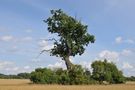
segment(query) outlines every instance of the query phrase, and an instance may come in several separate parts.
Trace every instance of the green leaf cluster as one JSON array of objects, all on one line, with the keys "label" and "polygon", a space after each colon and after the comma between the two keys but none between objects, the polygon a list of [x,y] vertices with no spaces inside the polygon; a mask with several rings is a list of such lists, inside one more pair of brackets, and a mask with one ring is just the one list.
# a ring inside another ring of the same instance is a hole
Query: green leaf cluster
[{"label": "green leaf cluster", "polygon": [[122,73],[122,71],[119,71],[115,64],[113,63],[106,62],[108,61],[106,60],[102,61],[96,61],[91,64],[93,65],[91,65],[93,70],[92,75],[93,79],[98,80],[96,81],[100,81],[98,82],[102,84],[104,80],[105,81],[109,83],[124,83],[125,81],[125,79]]},{"label": "green leaf cluster", "polygon": [[69,56],[74,56],[78,54],[80,55],[84,53],[85,49],[84,46],[87,46],[90,42],[93,43],[94,43],[95,39],[93,35],[90,35],[87,31],[87,27],[89,26],[85,25],[84,25],[80,22],[82,21],[75,20],[77,19],[70,16],[65,13],[60,9],[58,10],[51,10],[51,12],[52,16],[51,16],[46,20],[43,21],[48,24],[48,31],[53,34],[54,34],[54,33],[58,35],[59,38],[60,39],[54,42],[54,47],[51,51],[51,55],[53,55],[61,57],[64,59],[64,57]]}]

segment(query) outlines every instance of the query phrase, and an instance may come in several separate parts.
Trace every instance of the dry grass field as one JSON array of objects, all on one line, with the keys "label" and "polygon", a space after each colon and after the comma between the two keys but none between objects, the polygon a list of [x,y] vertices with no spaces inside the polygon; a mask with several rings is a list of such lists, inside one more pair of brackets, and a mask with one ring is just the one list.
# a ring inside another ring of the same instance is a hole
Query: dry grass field
[{"label": "dry grass field", "polygon": [[66,86],[62,85],[42,85],[30,84],[32,83],[28,80],[11,79],[10,79],[0,79],[0,90],[135,90],[135,83],[133,82],[128,82],[127,84],[111,85],[81,85],[83,86],[77,85],[71,85],[73,86],[64,85]]}]

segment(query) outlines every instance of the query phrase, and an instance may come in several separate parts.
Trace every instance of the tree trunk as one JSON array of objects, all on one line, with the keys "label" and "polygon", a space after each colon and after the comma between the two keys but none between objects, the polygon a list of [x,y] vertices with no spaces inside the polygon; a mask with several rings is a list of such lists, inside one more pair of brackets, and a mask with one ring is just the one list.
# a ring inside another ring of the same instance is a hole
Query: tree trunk
[{"label": "tree trunk", "polygon": [[69,59],[69,56],[66,56],[64,60],[66,65],[67,69],[68,70],[72,69],[73,65]]}]

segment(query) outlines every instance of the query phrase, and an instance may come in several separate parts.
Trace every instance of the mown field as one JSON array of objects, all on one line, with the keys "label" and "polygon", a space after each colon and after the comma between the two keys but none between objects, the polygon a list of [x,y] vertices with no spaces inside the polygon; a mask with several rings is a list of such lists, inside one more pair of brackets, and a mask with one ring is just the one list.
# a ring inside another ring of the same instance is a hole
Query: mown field
[{"label": "mown field", "polygon": [[135,82],[129,82],[125,84],[111,85],[75,85],[69,86],[71,85],[64,85],[66,86],[62,85],[41,85],[33,84],[28,80],[22,79],[24,80],[16,79],[0,79],[0,90],[135,90]]}]

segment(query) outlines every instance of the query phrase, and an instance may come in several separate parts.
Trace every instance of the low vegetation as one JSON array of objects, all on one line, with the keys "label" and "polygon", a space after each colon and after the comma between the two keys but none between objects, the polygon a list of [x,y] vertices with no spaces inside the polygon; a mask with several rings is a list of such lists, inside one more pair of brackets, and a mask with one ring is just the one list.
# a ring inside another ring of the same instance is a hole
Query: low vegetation
[{"label": "low vegetation", "polygon": [[126,79],[126,81],[135,81],[135,76],[131,76],[129,77],[125,77]]},{"label": "low vegetation", "polygon": [[104,84],[105,81],[108,84],[113,84],[124,83],[125,81],[125,79],[121,71],[119,71],[114,63],[110,63],[106,61],[108,60],[103,60],[105,61],[96,61],[92,63],[92,71],[93,69],[92,73],[87,69],[82,68],[81,65],[76,65],[70,70],[64,70],[61,68],[52,70],[47,68],[39,68],[32,72],[31,75],[30,79],[33,83],[44,84],[56,84],[69,85],[73,85],[90,84]]},{"label": "low vegetation", "polygon": [[111,84],[124,83],[125,81],[125,79],[122,73],[122,71],[119,71],[115,64],[113,63],[106,62],[108,61],[106,60],[102,61],[97,61],[93,62],[91,66],[93,70],[92,78],[98,81],[100,81],[98,82],[102,84],[103,82],[104,81],[105,81]]},{"label": "low vegetation", "polygon": [[16,75],[8,75],[0,74],[0,79],[29,79],[30,77],[30,73],[20,73]]},{"label": "low vegetation", "polygon": [[82,85],[95,84],[114,84],[125,83],[127,81],[135,81],[135,77],[134,76],[128,77],[124,77],[122,73],[122,71],[119,71],[114,63],[110,63],[106,61],[108,60],[103,60],[105,61],[96,61],[91,64],[92,70],[93,70],[91,73],[89,69],[83,68],[79,65],[75,65],[74,68],[69,71],[68,70],[64,70],[61,68],[56,68],[52,70],[53,69],[45,68],[38,68],[34,71],[30,73],[20,73],[16,75],[8,75],[0,74],[0,79],[30,79],[33,83],[42,84],[51,84],[68,85],[79,85],[84,84]]}]

